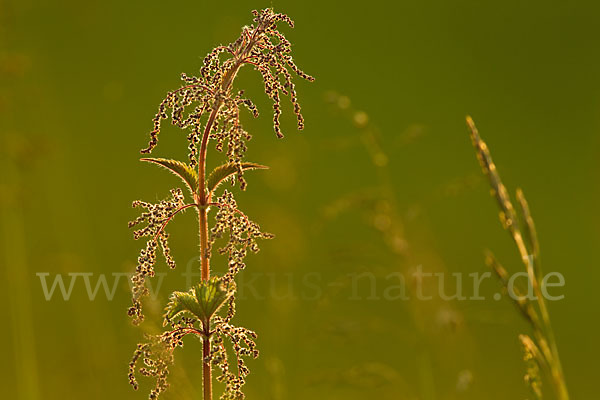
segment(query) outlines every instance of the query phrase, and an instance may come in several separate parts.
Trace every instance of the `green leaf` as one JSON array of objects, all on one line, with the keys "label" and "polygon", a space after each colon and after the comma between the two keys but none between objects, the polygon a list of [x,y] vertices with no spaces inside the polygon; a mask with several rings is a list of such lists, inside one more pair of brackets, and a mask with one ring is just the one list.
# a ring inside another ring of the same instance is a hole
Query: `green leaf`
[{"label": "green leaf", "polygon": [[163,325],[165,325],[174,318],[184,312],[189,312],[200,319],[203,314],[194,294],[194,289],[187,292],[173,292],[170,298],[170,300],[165,310],[164,320]]},{"label": "green leaf", "polygon": [[202,321],[210,320],[212,316],[216,313],[229,297],[231,293],[223,288],[218,277],[214,277],[206,281],[200,282],[187,292],[173,292],[169,302],[165,310],[163,326],[174,318],[187,311]]},{"label": "green leaf", "polygon": [[198,187],[198,179],[196,171],[186,164],[180,161],[176,160],[160,158],[142,158],[141,161],[151,162],[163,167],[181,178],[183,182],[187,185],[192,194],[196,194]]},{"label": "green leaf", "polygon": [[[237,172],[237,168],[236,164],[232,163],[228,163],[215,168],[210,174],[207,180],[207,188],[209,192],[211,192],[218,187],[221,183],[229,178]],[[258,169],[268,169],[268,167],[260,164],[249,162],[240,163],[243,171],[247,170]]]},{"label": "green leaf", "polygon": [[218,311],[228,298],[232,294],[224,289],[221,284],[219,278],[213,277],[206,281],[203,281],[194,287],[196,299],[202,313],[202,320],[210,320],[213,314]]}]

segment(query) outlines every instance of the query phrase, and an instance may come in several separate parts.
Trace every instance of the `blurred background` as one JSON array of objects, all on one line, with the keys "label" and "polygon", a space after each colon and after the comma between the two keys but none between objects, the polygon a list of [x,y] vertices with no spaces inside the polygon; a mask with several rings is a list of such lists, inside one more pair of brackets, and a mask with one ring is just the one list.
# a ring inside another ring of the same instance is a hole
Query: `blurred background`
[{"label": "blurred background", "polygon": [[[245,128],[253,134],[247,159],[271,166],[271,170],[248,173],[249,191],[236,193],[239,206],[277,238],[263,243],[261,252],[248,257],[235,322],[259,332],[260,359],[249,361],[248,399],[358,399],[368,395],[383,399],[524,399],[530,395],[523,379],[525,368],[517,336],[530,330],[507,298],[493,300],[500,286],[493,278],[481,284],[481,301],[403,300],[396,295],[394,273],[409,277],[412,271],[446,272],[445,291],[457,292],[453,273],[462,273],[464,293],[472,294],[470,274],[487,272],[482,251],[489,247],[512,273],[523,269],[513,244],[499,224],[496,206],[476,160],[464,121],[465,114],[473,115],[510,192],[523,187],[538,227],[545,271],[559,271],[565,276],[564,299],[549,304],[568,385],[573,399],[592,398],[597,392],[598,356],[598,297],[599,189],[600,71],[600,7],[593,1],[550,2],[546,1],[343,1],[90,1],[0,0],[0,250],[2,314],[0,384],[5,399],[146,399],[150,381],[134,393],[127,381],[127,364],[144,331],[157,330],[161,311],[171,291],[186,289],[185,271],[198,271],[196,221],[191,212],[179,218],[170,226],[172,249],[179,268],[170,272],[160,257],[156,271],[169,274],[151,281],[159,294],[145,306],[150,316],[141,329],[132,326],[126,314],[131,299],[125,274],[133,271],[141,242],[134,241],[126,223],[138,214],[130,206],[132,199],[159,200],[180,183],[167,173],[139,162],[139,150],[145,147],[156,109],[166,92],[180,86],[179,74],[196,74],[206,53],[217,45],[234,41],[244,24],[251,24],[251,9],[271,6],[295,19],[296,29],[281,28],[293,44],[297,64],[318,79],[312,84],[298,81],[297,89],[307,125],[303,133],[296,132],[290,105],[283,102],[285,140],[277,140],[272,130],[271,105],[263,92],[260,75],[247,67],[236,82],[257,103],[261,118],[244,117]],[[177,354],[166,399],[201,398],[200,344],[189,338]],[[185,158],[185,135],[167,126],[154,156]],[[57,285],[49,300],[44,292],[59,276],[72,291],[65,301]],[[102,275],[113,292],[90,295]],[[217,165],[220,155],[212,152],[210,165]]]}]

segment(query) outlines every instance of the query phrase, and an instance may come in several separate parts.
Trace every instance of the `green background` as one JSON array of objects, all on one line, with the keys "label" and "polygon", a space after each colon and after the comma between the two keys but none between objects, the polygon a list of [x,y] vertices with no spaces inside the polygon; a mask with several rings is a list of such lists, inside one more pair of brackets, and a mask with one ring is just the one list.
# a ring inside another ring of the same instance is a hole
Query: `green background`
[{"label": "green background", "polygon": [[[197,255],[196,221],[189,212],[171,226],[171,243],[179,267],[165,278],[157,304],[148,304],[151,316],[142,330],[131,325],[125,312],[130,302],[127,283],[122,279],[111,302],[101,293],[90,302],[80,276],[68,302],[58,295],[46,302],[37,273],[62,274],[77,272],[103,274],[131,272],[141,243],[134,242],[125,222],[138,215],[129,202],[138,198],[152,201],[165,197],[176,181],[169,174],[137,161],[157,106],[167,91],[179,86],[179,73],[195,74],[211,47],[235,40],[242,26],[251,22],[250,9],[272,6],[296,20],[296,29],[281,28],[294,45],[296,63],[317,78],[316,83],[297,82],[306,122],[305,132],[297,134],[289,104],[284,104],[284,140],[277,140],[271,128],[270,105],[262,91],[260,75],[247,67],[235,83],[252,96],[262,113],[258,120],[245,115],[243,124],[254,136],[247,159],[272,166],[270,170],[248,174],[249,190],[237,195],[239,205],[277,239],[262,243],[261,253],[249,257],[241,279],[255,283],[256,293],[240,298],[236,323],[257,331],[261,357],[253,362],[246,389],[248,399],[363,398],[367,395],[383,399],[500,399],[529,397],[517,334],[530,332],[508,299],[492,300],[499,287],[492,278],[481,286],[485,301],[394,301],[368,298],[368,281],[361,281],[361,297],[353,300],[349,274],[367,271],[376,274],[378,296],[391,284],[384,278],[395,271],[407,274],[419,265],[426,271],[484,273],[483,249],[490,247],[511,272],[522,269],[513,244],[498,222],[496,207],[478,167],[463,119],[467,113],[473,115],[510,191],[523,186],[538,227],[545,270],[565,274],[564,300],[549,305],[572,399],[592,398],[597,392],[598,346],[598,168],[600,116],[600,8],[594,1],[409,1],[329,2],[325,1],[221,2],[191,1],[0,1],[0,249],[2,314],[0,384],[3,399],[147,398],[148,381],[135,393],[127,383],[127,363],[144,330],[152,330],[169,291],[186,288],[181,274]],[[200,345],[191,339],[178,351],[167,398],[200,398]],[[185,158],[185,136],[167,128],[154,155]],[[357,127],[351,120],[358,110],[369,115],[367,127]],[[305,278],[319,283],[319,293],[305,285]],[[156,270],[167,271],[162,260]]]}]

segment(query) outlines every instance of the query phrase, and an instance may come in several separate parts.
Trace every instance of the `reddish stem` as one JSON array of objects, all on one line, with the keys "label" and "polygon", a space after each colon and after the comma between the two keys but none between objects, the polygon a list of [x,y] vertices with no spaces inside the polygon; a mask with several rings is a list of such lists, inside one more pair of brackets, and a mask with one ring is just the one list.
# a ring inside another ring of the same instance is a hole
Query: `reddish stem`
[{"label": "reddish stem", "polygon": [[[221,84],[221,90],[217,92],[211,91],[215,98],[212,106],[212,110],[205,127],[202,138],[198,160],[198,169],[199,189],[196,198],[196,203],[198,207],[199,219],[200,253],[201,263],[201,278],[204,282],[210,278],[210,268],[207,213],[210,200],[206,188],[206,162],[209,137],[214,124],[223,101],[230,89],[240,67],[244,64],[244,60],[251,51],[256,42],[257,36],[259,31],[264,31],[264,27],[259,24],[255,29],[244,47],[237,53],[232,53],[234,57],[235,61],[231,67],[224,75]],[[212,377],[210,361],[207,361],[210,355],[210,321],[205,321],[204,326],[205,336],[203,340],[203,390],[204,400],[212,400]]]},{"label": "reddish stem", "polygon": [[158,240],[157,239],[164,230],[167,224],[172,220],[175,215],[184,210],[190,207],[197,206],[197,204],[193,203],[192,203],[181,207],[168,217],[168,219],[162,224],[160,228],[157,232],[154,237],[154,241]]}]

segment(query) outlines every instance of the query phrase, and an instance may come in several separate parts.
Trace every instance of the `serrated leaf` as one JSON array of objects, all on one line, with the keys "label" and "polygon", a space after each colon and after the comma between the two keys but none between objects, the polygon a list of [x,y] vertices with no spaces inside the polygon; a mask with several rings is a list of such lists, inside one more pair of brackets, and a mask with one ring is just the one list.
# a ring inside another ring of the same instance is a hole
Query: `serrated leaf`
[{"label": "serrated leaf", "polygon": [[211,318],[220,308],[230,296],[230,292],[222,288],[220,281],[218,277],[214,277],[206,281],[200,282],[187,292],[173,292],[164,314],[165,319],[163,324],[165,325],[174,318],[187,311],[202,321],[210,320]]},{"label": "serrated leaf", "polygon": [[[211,192],[218,187],[221,183],[229,178],[237,172],[237,168],[236,164],[232,163],[228,163],[215,168],[210,174],[207,180],[207,188],[209,192]],[[249,162],[240,163],[243,171],[247,170],[258,169],[268,169],[268,167],[260,164]]]},{"label": "serrated leaf", "polygon": [[188,187],[188,188],[192,194],[196,194],[198,187],[198,179],[196,171],[186,164],[180,161],[176,160],[160,158],[142,158],[141,161],[150,162],[156,164],[165,168],[182,179],[182,180]]},{"label": "serrated leaf", "polygon": [[201,318],[203,314],[195,296],[194,289],[187,292],[173,292],[170,298],[170,300],[165,310],[165,318],[164,325],[166,325],[169,319],[171,320],[180,314],[187,311],[199,318]]},{"label": "serrated leaf", "polygon": [[204,320],[210,319],[214,313],[218,311],[231,294],[221,286],[220,280],[216,277],[213,277],[206,281],[201,282],[194,287],[196,299],[201,311]]}]

